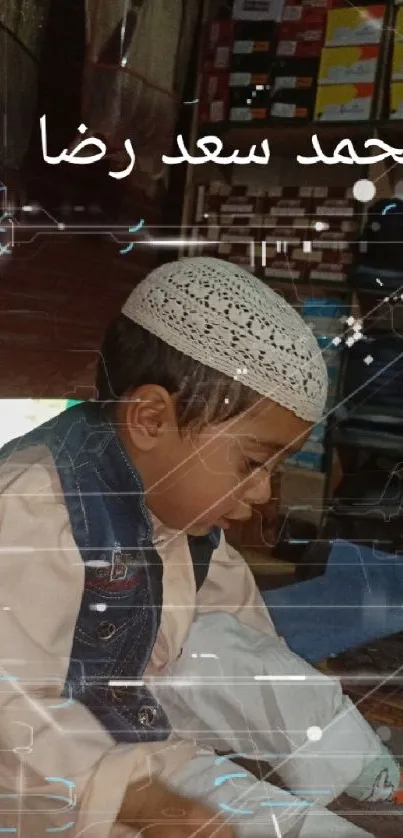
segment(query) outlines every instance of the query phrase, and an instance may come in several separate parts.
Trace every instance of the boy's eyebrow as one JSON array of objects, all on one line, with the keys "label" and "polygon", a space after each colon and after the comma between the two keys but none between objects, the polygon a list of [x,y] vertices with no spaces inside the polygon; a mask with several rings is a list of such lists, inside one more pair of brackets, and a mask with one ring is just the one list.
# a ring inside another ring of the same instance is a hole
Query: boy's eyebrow
[{"label": "boy's eyebrow", "polygon": [[250,442],[257,447],[266,449],[264,450],[271,454],[276,453],[280,453],[284,451],[290,452],[298,450],[298,445],[292,442],[290,443],[284,443],[260,439],[255,438],[250,438]]}]

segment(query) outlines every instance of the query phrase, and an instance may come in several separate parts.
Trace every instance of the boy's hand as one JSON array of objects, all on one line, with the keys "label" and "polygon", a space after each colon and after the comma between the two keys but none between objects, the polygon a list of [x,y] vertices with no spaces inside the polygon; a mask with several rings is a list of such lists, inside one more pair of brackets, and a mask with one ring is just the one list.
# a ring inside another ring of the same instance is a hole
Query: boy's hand
[{"label": "boy's hand", "polygon": [[178,838],[191,838],[194,834],[198,838],[235,838],[235,832],[232,827],[228,825],[220,814],[216,813],[199,801],[187,798],[170,789],[154,777],[147,786],[140,789],[135,785],[129,786],[117,820],[133,829],[144,832],[147,838]]}]

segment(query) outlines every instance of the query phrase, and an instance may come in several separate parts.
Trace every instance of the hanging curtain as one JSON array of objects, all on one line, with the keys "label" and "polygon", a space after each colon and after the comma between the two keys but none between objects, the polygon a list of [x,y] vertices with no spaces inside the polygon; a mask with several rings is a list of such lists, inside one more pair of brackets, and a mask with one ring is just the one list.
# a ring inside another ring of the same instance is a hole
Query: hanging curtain
[{"label": "hanging curtain", "polygon": [[[126,139],[131,139],[136,155],[136,169],[153,177],[159,176],[163,168],[161,161],[162,154],[170,152],[184,78],[192,40],[200,6],[199,0],[117,0],[109,3],[105,0],[86,0],[87,18],[87,53],[83,89],[82,119],[91,131],[102,136],[107,141],[109,150],[119,155]],[[184,72],[178,72],[179,62]]]},{"label": "hanging curtain", "polygon": [[0,149],[0,164],[6,169],[17,170],[21,168],[31,137],[37,92],[38,64],[49,8],[50,0],[0,0]]}]

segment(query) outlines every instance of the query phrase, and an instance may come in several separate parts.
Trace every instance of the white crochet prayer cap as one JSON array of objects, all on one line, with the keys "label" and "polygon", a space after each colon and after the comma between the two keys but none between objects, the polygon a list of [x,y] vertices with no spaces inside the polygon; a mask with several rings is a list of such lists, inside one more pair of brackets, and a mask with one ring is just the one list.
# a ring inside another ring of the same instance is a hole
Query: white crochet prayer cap
[{"label": "white crochet prayer cap", "polygon": [[153,271],[135,287],[122,309],[123,314],[175,349],[213,369],[241,381],[255,392],[274,401],[307,421],[316,422],[322,417],[327,395],[327,371],[318,343],[310,329],[291,305],[259,279],[237,265],[211,257],[183,258],[163,265]]}]

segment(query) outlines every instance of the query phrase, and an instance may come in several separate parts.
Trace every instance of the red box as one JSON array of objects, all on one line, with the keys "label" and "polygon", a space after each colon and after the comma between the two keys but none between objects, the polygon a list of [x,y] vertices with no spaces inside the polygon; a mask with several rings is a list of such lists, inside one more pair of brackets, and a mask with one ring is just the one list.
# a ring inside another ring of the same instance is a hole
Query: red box
[{"label": "red box", "polygon": [[300,216],[304,216],[309,214],[311,209],[311,202],[309,198],[285,198],[275,199],[268,197],[264,199],[263,206],[263,212],[267,213],[271,216],[286,218],[290,217],[293,218]]},{"label": "red box", "polygon": [[341,266],[346,266],[352,263],[353,256],[348,244],[345,249],[325,248],[316,242],[312,242],[310,251],[304,251],[303,247],[294,248],[291,250],[290,257],[292,260],[305,262],[311,271],[315,266],[321,266],[324,271],[323,265],[336,263]]},{"label": "red box", "polygon": [[323,251],[327,250],[334,251],[342,251],[349,250],[352,243],[356,240],[358,227],[357,223],[353,219],[336,223],[332,223],[327,230],[313,231],[312,234],[313,247],[321,247]]},{"label": "red box", "polygon": [[310,199],[313,194],[314,187],[306,186],[275,186],[265,190],[264,198],[269,198],[270,200],[277,199]]},{"label": "red box", "polygon": [[325,198],[314,203],[313,208],[313,212],[319,221],[324,217],[333,217],[337,216],[350,217],[354,217],[354,203],[347,198],[336,198],[328,197],[330,198]]},{"label": "red box", "polygon": [[219,123],[227,120],[229,111],[229,75],[226,71],[222,73],[208,73],[203,75],[202,79],[199,109],[199,122],[204,123]]},{"label": "red box", "polygon": [[300,263],[291,260],[286,257],[281,255],[269,261],[264,269],[264,277],[269,280],[282,279],[294,281],[302,281],[304,277],[304,266]]},{"label": "red box", "polygon": [[343,198],[348,199],[352,202],[353,200],[353,194],[352,189],[349,185],[345,187],[341,186],[332,187],[334,186],[320,186],[312,188],[312,193],[314,199],[332,198],[339,199]]},{"label": "red box", "polygon": [[287,57],[298,58],[318,58],[320,57],[323,45],[323,41],[307,41],[307,42],[299,40],[283,40],[278,42],[276,56],[283,58]]},{"label": "red box", "polygon": [[290,226],[281,226],[274,227],[268,231],[264,226],[262,231],[264,237],[263,241],[266,243],[266,247],[269,248],[276,245],[277,242],[287,242],[288,245],[293,247],[298,245],[301,237],[298,230]]},{"label": "red box", "polygon": [[221,241],[218,247],[218,257],[222,258],[244,267],[252,273],[256,270],[256,265],[252,264],[253,245],[254,239],[252,236],[249,241],[235,242]]},{"label": "red box", "polygon": [[309,42],[322,44],[324,42],[325,32],[325,27],[326,19],[323,17],[323,22],[315,23],[306,26],[302,23],[298,22],[284,22],[279,25],[278,32],[278,42],[285,41]]},{"label": "red box", "polygon": [[348,266],[336,261],[332,262],[324,262],[316,264],[309,269],[307,276],[308,280],[320,280],[318,281],[328,280],[338,282],[342,282],[346,281],[348,274]]},{"label": "red box", "polygon": [[[285,0],[283,11],[283,15],[286,9],[294,8],[311,9],[323,9],[327,11],[338,6],[346,5],[345,0]],[[292,19],[298,19],[297,17]]]},{"label": "red box", "polygon": [[259,228],[260,229],[262,225],[262,216],[254,213],[245,215],[239,214],[229,214],[225,212],[224,213],[216,214],[215,213],[209,214],[208,221],[209,224],[214,226],[220,230],[231,229],[236,233],[241,229],[249,228],[249,235],[253,229]]},{"label": "red box", "polygon": [[206,26],[202,50],[201,65],[202,72],[209,72],[229,70],[234,40],[234,32],[235,26],[232,20],[210,21]]},{"label": "red box", "polygon": [[294,5],[286,7],[283,10],[282,22],[279,28],[281,30],[283,25],[288,24],[303,27],[321,26],[324,28],[326,25],[327,13],[327,9],[309,6]]}]

